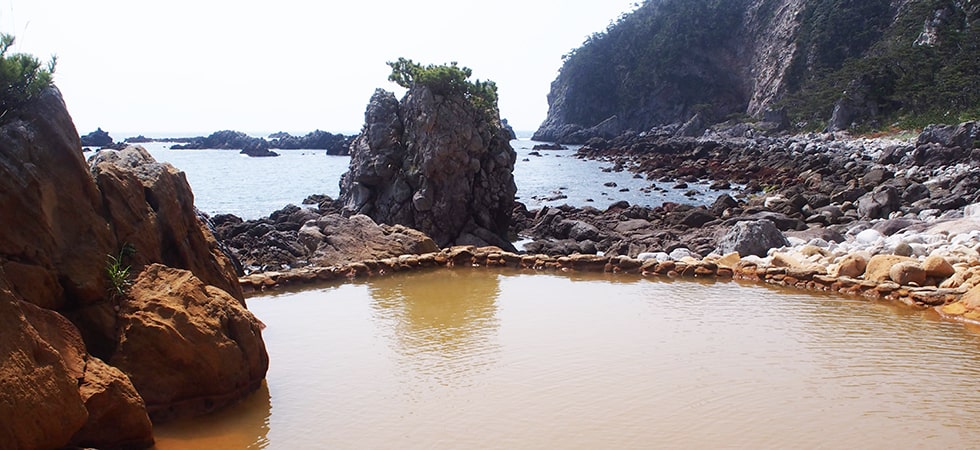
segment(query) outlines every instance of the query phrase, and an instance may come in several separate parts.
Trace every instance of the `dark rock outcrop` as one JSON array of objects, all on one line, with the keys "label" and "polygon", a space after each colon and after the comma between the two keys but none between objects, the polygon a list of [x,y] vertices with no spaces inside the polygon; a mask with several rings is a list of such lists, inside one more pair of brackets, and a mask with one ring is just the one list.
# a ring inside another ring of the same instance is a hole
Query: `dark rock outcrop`
[{"label": "dark rock outcrop", "polygon": [[206,137],[192,138],[189,143],[174,145],[170,148],[176,150],[183,149],[219,149],[242,150],[253,143],[260,138],[254,138],[242,132],[230,130],[221,130],[213,133]]},{"label": "dark rock outcrop", "polygon": [[98,129],[90,133],[80,137],[81,145],[87,147],[106,147],[111,146],[115,143],[108,133],[99,128]]},{"label": "dark rock outcrop", "polygon": [[366,111],[364,129],[351,146],[350,170],[341,179],[341,200],[349,214],[365,214],[380,223],[399,224],[417,229],[430,236],[441,246],[458,244],[495,245],[502,248],[512,248],[507,234],[516,191],[512,173],[517,154],[509,145],[509,135],[500,127],[499,119],[489,120],[462,95],[438,95],[424,85],[417,85],[409,90],[400,103],[392,93],[379,90],[374,94]]},{"label": "dark rock outcrop", "polygon": [[278,270],[311,266],[324,267],[354,262],[395,257],[408,254],[421,254],[438,250],[438,246],[427,236],[415,230],[399,225],[379,225],[363,214],[346,217],[339,214],[340,207],[329,200],[322,200],[317,209],[306,209],[291,205],[273,213],[267,218],[245,221],[230,215],[215,216],[213,220],[217,236],[234,254],[248,272]]},{"label": "dark rock outcrop", "polygon": [[284,132],[275,133],[269,136],[271,148],[287,150],[304,149],[321,149],[326,150],[327,155],[348,155],[350,145],[353,140],[353,136],[347,136],[340,134],[335,134],[319,130],[316,130],[301,137],[293,136]]},{"label": "dark rock outcrop", "polygon": [[743,256],[753,255],[764,257],[770,248],[777,248],[788,245],[786,238],[773,222],[763,219],[755,221],[745,221],[739,222],[719,241],[718,252],[722,254],[737,252]]},{"label": "dark rock outcrop", "polygon": [[[318,150],[326,150],[328,155],[347,155],[353,137],[316,130],[303,136],[293,136],[284,132],[273,133],[268,140],[251,136],[239,131],[224,130],[213,133],[206,137],[163,139],[164,142],[177,142],[170,148],[175,150],[188,149],[206,149],[239,150],[244,154],[257,157],[278,156],[272,149],[293,150],[299,149]],[[138,142],[127,139],[127,142]]]},{"label": "dark rock outcrop", "polygon": [[271,147],[268,142],[263,139],[257,139],[246,144],[242,149],[240,153],[252,157],[276,157],[280,155],[268,149]]}]

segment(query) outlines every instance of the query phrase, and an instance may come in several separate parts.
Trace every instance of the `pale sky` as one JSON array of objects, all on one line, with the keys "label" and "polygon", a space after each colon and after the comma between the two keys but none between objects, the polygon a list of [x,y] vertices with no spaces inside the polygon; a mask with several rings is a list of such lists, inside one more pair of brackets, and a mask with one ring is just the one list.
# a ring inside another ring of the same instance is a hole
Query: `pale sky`
[{"label": "pale sky", "polygon": [[55,80],[82,135],[100,126],[115,137],[139,133],[150,135],[201,134],[227,129],[258,133],[281,131],[304,133],[315,129],[351,133],[360,130],[366,105],[376,87],[403,93],[387,79],[390,69],[385,63],[403,56],[424,64],[455,62],[473,69],[473,78],[495,80],[499,90],[501,115],[519,130],[534,131],[546,117],[548,90],[560,67],[562,55],[580,46],[587,36],[604,29],[638,0],[505,0],[472,2],[453,0],[353,0],[344,2],[297,0],[180,0],[158,1],[122,0],[0,0],[0,30],[18,38],[14,51],[31,53],[46,61],[53,53],[59,57]]}]

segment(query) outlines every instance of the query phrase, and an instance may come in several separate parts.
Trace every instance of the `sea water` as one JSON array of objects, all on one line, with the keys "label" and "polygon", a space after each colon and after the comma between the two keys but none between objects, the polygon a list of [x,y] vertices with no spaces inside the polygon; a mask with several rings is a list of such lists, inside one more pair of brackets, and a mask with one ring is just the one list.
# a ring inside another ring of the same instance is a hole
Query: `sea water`
[{"label": "sea water", "polygon": [[[350,158],[346,156],[329,156],[322,150],[275,150],[282,156],[269,158],[251,158],[233,150],[170,150],[171,144],[154,142],[142,145],[159,161],[170,163],[184,172],[195,195],[195,206],[209,215],[229,213],[248,220],[263,217],[289,204],[300,205],[310,194],[325,194],[335,199],[339,196],[339,179],[348,169]],[[626,171],[613,171],[611,163],[575,158],[576,146],[571,146],[566,150],[541,150],[532,156],[533,146],[540,143],[525,139],[510,142],[518,154],[514,172],[518,199],[530,209],[567,204],[575,207],[592,206],[603,210],[618,200],[645,206],[658,206],[665,202],[710,204],[721,194],[731,191],[711,191],[706,183],[690,183],[685,189],[674,189],[672,183],[650,181]]]}]

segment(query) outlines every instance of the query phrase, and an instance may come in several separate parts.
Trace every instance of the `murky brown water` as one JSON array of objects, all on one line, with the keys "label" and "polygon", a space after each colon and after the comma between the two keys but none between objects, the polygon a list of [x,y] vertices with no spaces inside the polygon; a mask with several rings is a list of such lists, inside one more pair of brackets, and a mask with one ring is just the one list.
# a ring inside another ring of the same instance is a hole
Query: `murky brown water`
[{"label": "murky brown water", "polygon": [[249,299],[249,306],[268,326],[264,333],[272,361],[266,387],[240,405],[215,416],[156,428],[159,449],[272,448],[705,448],[845,448],[976,447],[980,438],[980,337],[957,324],[938,322],[931,315],[863,301],[730,283],[669,282],[602,275],[530,275],[481,269],[416,273],[321,289]]}]

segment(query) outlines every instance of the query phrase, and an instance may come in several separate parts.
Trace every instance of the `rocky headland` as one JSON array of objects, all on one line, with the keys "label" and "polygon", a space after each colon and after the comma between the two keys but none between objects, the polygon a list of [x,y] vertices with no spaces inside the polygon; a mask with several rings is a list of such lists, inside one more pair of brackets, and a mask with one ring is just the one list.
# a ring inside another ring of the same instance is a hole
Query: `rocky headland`
[{"label": "rocky headland", "polygon": [[709,125],[735,118],[739,120],[766,120],[796,132],[811,130],[835,131],[868,128],[881,129],[897,123],[904,128],[919,128],[925,124],[977,116],[980,45],[980,4],[945,0],[871,0],[857,3],[838,0],[666,0],[643,2],[603,31],[592,34],[582,46],[568,53],[548,95],[549,114],[535,134],[535,140],[582,144],[592,137],[612,139],[630,130],[641,131],[664,125],[689,123]]},{"label": "rocky headland", "polygon": [[247,309],[234,266],[194,208],[192,194],[183,174],[168,164],[157,163],[140,147],[100,151],[87,164],[82,155],[80,139],[58,90],[52,86],[2,121],[0,134],[0,223],[5,231],[0,236],[0,404],[0,440],[5,448],[144,448],[153,445],[152,423],[212,411],[231,404],[258,388],[265,376],[269,360],[261,336],[262,325]]}]

